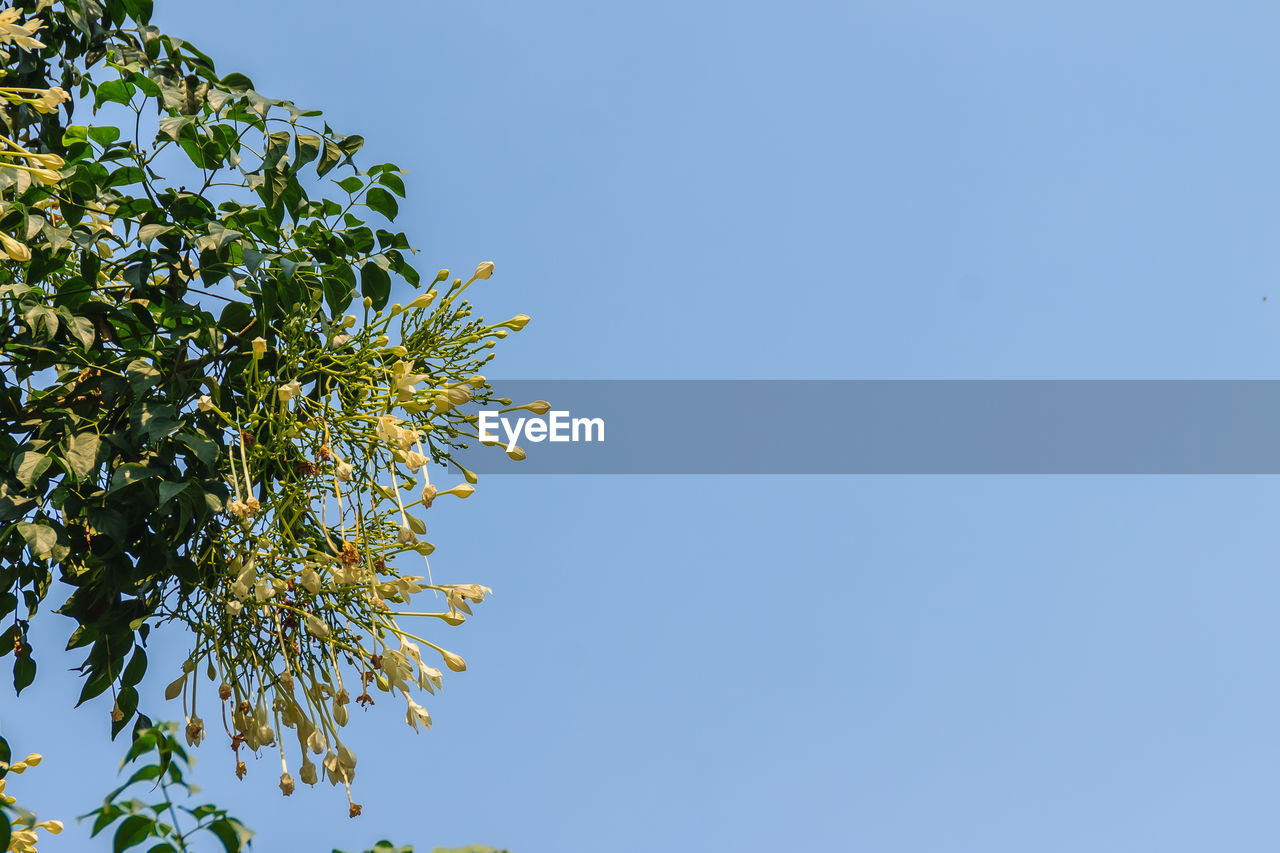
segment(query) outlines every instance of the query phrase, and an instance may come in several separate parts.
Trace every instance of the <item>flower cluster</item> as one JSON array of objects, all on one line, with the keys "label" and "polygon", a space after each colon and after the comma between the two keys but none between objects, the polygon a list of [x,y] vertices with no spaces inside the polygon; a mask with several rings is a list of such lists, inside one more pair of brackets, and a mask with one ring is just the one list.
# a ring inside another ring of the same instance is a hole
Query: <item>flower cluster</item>
[{"label": "flower cluster", "polygon": [[[0,178],[4,179],[0,187],[13,186],[18,194],[24,191],[34,182],[45,185],[53,185],[59,181],[65,164],[60,156],[50,153],[35,153],[16,140],[0,133]],[[12,44],[26,50],[40,49],[45,45],[34,36],[44,25],[36,18],[18,24],[19,9],[11,8],[0,11],[0,64],[9,62],[9,54],[3,47]],[[71,96],[59,87],[40,89],[25,87],[7,87],[0,84],[0,103],[16,106],[27,106],[42,114],[54,112]],[[0,233],[0,256],[19,262],[27,262],[31,257],[29,247],[18,237]],[[5,75],[0,68],[0,79]],[[41,8],[50,4],[42,3]]]},{"label": "flower cluster", "polygon": [[[379,692],[398,696],[405,704],[404,721],[415,730],[429,727],[432,719],[420,699],[443,686],[442,671],[423,657],[432,652],[452,672],[466,670],[462,657],[400,626],[398,617],[427,617],[458,626],[492,590],[477,584],[437,584],[432,576],[425,512],[443,495],[466,499],[474,490],[475,475],[452,460],[452,451],[475,437],[475,417],[459,407],[493,399],[487,381],[475,371],[493,356],[487,352],[514,324],[486,325],[459,296],[472,282],[490,277],[494,265],[486,262],[467,283],[457,278],[443,296],[434,289],[383,314],[366,301],[363,321],[351,315],[288,329],[247,342],[246,401],[233,411],[221,404],[224,391],[214,382],[195,407],[228,429],[230,493],[224,532],[201,561],[208,578],[203,598],[183,601],[170,615],[191,625],[197,640],[182,674],[167,689],[168,698],[183,697],[187,743],[197,745],[207,736],[198,673],[211,680],[221,721],[240,777],[249,771],[241,752],[275,748],[281,760],[280,790],[288,796],[296,787],[285,745],[287,729],[297,741],[299,781],[313,785],[322,778],[345,787],[352,817],[361,811],[350,795],[357,757],[340,737],[353,704],[370,706]],[[455,466],[464,481],[444,490],[431,483],[428,469],[442,464]],[[436,605],[415,611],[411,599],[430,594]],[[422,561],[423,574],[401,571],[405,559]]]},{"label": "flower cluster", "polygon": [[[62,822],[57,820],[37,821],[32,813],[16,805],[16,798],[6,792],[7,777],[0,780],[0,803],[3,807],[15,809],[18,815],[11,822],[12,831],[7,849],[8,853],[36,853],[36,845],[39,841],[38,830],[42,830],[54,835],[61,833],[64,827]],[[22,774],[28,769],[39,765],[44,758],[38,753],[32,753],[23,760],[7,765],[0,764],[6,769],[8,774]]]}]

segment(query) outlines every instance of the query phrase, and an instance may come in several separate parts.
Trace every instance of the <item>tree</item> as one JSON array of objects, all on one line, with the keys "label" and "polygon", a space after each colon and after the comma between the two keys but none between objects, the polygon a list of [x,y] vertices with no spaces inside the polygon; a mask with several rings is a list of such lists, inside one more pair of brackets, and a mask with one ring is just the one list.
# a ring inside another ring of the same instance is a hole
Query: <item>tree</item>
[{"label": "tree", "polygon": [[[199,709],[226,707],[239,776],[247,770],[238,750],[280,749],[284,795],[299,782],[343,784],[352,817],[361,811],[350,792],[357,759],[340,740],[349,702],[372,701],[371,689],[402,695],[409,727],[431,725],[418,691],[435,692],[443,677],[422,655],[438,654],[448,670],[465,670],[463,658],[402,626],[396,617],[419,616],[459,625],[490,590],[477,584],[436,583],[427,564],[416,575],[407,566],[432,554],[422,517],[441,496],[468,497],[477,478],[454,458],[477,434],[467,404],[504,405],[481,374],[496,342],[529,322],[524,314],[494,325],[473,316],[464,291],[494,272],[486,261],[466,281],[443,270],[425,280],[409,261],[416,251],[394,223],[407,188],[395,164],[356,168],[362,137],[336,133],[316,111],[263,95],[244,73],[219,74],[208,54],[151,26],[152,0],[0,0],[0,581],[0,654],[12,654],[14,684],[19,694],[38,673],[28,630],[57,579],[70,590],[58,611],[74,621],[67,648],[83,650],[81,702],[111,691],[113,737],[132,726],[134,746],[162,730],[137,708],[149,631],[165,621],[188,627],[191,653],[165,694],[183,700],[185,742],[196,747],[207,735]],[[409,599],[425,589],[444,597],[441,612],[413,611]],[[396,281],[420,291],[407,305],[387,306]],[[454,470],[461,482],[443,489],[431,482],[430,469]]]}]

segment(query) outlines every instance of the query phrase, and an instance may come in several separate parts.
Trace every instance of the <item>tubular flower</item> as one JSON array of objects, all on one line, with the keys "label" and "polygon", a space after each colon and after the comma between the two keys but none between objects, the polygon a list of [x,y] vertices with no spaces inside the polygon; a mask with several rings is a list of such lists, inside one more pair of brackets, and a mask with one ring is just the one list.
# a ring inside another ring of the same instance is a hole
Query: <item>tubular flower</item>
[{"label": "tubular flower", "polygon": [[[188,621],[197,637],[187,670],[175,684],[189,712],[187,738],[193,747],[207,738],[195,701],[195,673],[208,670],[217,684],[214,719],[226,719],[240,774],[248,773],[238,747],[255,751],[274,743],[281,749],[280,791],[289,796],[297,784],[284,755],[294,747],[296,780],[314,786],[322,776],[346,789],[352,814],[360,809],[349,797],[357,762],[344,738],[362,718],[350,705],[367,706],[388,693],[406,701],[405,724],[418,732],[432,725],[421,694],[434,694],[443,687],[443,669],[461,673],[468,666],[461,656],[404,630],[404,617],[435,617],[432,626],[461,624],[490,590],[477,584],[434,584],[431,565],[413,575],[405,561],[422,562],[435,548],[424,540],[431,525],[422,516],[441,493],[465,499],[474,492],[474,476],[452,458],[475,428],[460,408],[469,402],[490,406],[496,397],[481,372],[488,359],[490,327],[467,319],[472,308],[457,298],[460,279],[443,299],[433,291],[417,295],[405,309],[382,313],[365,304],[364,320],[336,313],[272,326],[270,347],[264,337],[241,341],[241,388],[222,375],[195,404],[207,423],[225,423],[226,517],[200,570],[211,581],[197,591],[196,615]],[[456,467],[466,482],[439,492],[427,475],[436,465]],[[412,598],[428,591],[448,604],[420,613]],[[442,657],[440,668],[423,663],[425,648]],[[480,264],[474,279],[489,279],[493,264]]]}]

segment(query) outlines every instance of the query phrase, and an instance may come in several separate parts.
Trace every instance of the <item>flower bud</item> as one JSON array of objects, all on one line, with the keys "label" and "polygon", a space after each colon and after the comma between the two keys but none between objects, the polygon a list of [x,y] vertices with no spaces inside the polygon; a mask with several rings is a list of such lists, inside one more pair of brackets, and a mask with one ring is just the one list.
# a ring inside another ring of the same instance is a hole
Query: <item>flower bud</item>
[{"label": "flower bud", "polygon": [[444,491],[438,492],[438,495],[453,495],[461,499],[465,499],[471,496],[476,491],[473,485],[463,483]]},{"label": "flower bud", "polygon": [[427,307],[438,293],[434,290],[429,291],[419,295],[412,300],[407,307],[411,309],[422,309]]},{"label": "flower bud", "polygon": [[517,445],[507,452],[508,457],[515,461],[522,461],[526,459],[527,455],[525,450]]},{"label": "flower bud", "polygon": [[473,277],[477,279],[489,279],[494,271],[495,266],[493,262],[487,261],[478,265]]},{"label": "flower bud", "polygon": [[449,669],[456,672],[462,672],[466,670],[466,664],[464,659],[460,656],[444,649],[439,649],[440,653],[446,664]]},{"label": "flower bud", "polygon": [[363,305],[366,310],[370,309],[373,305],[373,301],[371,297],[366,296],[363,300]]},{"label": "flower bud", "polygon": [[448,269],[440,269],[435,279],[436,283],[444,282],[449,278],[450,272]]},{"label": "flower bud", "polygon": [[521,314],[499,325],[515,331],[520,331],[529,323],[531,319],[528,315]]},{"label": "flower bud", "polygon": [[357,322],[355,315],[348,314],[344,316],[342,323],[342,327],[348,329],[353,328]]}]

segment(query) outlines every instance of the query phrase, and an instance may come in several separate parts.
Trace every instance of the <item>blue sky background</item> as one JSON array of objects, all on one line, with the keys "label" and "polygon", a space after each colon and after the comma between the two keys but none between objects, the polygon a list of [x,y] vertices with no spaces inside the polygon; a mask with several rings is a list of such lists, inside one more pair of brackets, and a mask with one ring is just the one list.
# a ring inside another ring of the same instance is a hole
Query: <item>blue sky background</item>
[{"label": "blue sky background", "polygon": [[[1280,13],[1272,3],[755,2],[259,2],[160,3],[157,23],[253,78],[261,91],[325,109],[334,128],[367,136],[365,164],[393,160],[411,171],[400,221],[424,250],[422,268],[498,263],[477,299],[485,315],[529,313],[534,323],[504,346],[494,376],[525,378],[1280,378],[1276,311],[1280,309],[1280,113],[1274,107]],[[206,791],[259,831],[259,850],[360,850],[381,836],[420,847],[488,843],[523,853],[722,851],[1273,851],[1280,848],[1280,619],[1276,618],[1279,482],[1266,477],[498,477],[487,477],[472,500],[433,508],[436,574],[495,587],[472,621],[447,636],[472,667],[430,704],[436,727],[415,739],[389,702],[352,721],[365,817],[349,822],[341,793],[327,788],[279,798],[269,756],[236,782],[224,746],[212,739],[196,753]],[[7,738],[48,756],[16,789],[46,817],[88,812],[115,778],[104,703],[70,711],[79,686],[52,651],[69,628],[45,622],[41,677],[4,721]],[[175,667],[185,641],[160,633],[152,643],[157,715],[166,647]],[[77,827],[47,849],[83,849]],[[795,442],[812,440],[803,412],[797,413]]]}]

